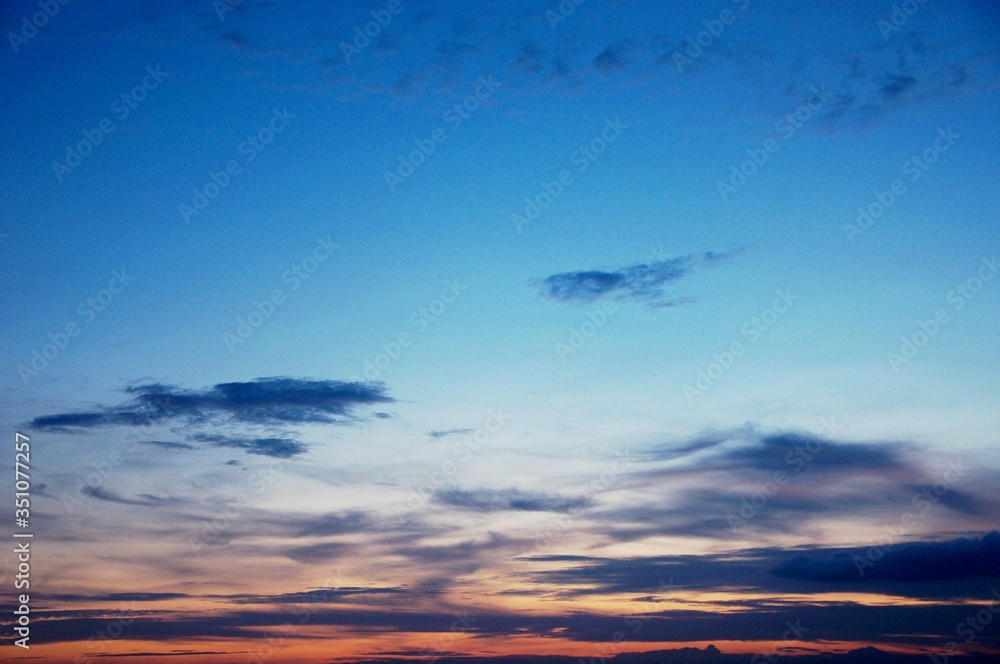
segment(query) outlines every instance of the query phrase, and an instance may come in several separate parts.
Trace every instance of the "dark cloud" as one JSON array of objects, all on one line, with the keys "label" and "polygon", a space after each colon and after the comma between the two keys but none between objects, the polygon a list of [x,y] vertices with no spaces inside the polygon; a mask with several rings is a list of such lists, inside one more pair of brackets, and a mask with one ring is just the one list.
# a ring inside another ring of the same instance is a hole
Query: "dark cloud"
[{"label": "dark cloud", "polygon": [[57,414],[35,418],[29,425],[38,429],[67,432],[106,426],[140,426],[179,420],[190,424],[225,423],[264,425],[282,425],[312,423],[326,423],[341,424],[356,421],[355,410],[359,406],[392,402],[381,384],[274,377],[244,382],[222,383],[203,390],[186,390],[178,387],[156,383],[135,385],[124,389],[133,399],[118,406],[96,408],[90,411]]},{"label": "dark cloud", "polygon": [[439,490],[434,495],[434,501],[440,504],[476,512],[519,511],[566,512],[579,510],[591,506],[594,500],[586,497],[572,498],[538,492],[522,492],[515,488],[501,490],[480,489],[469,491],[454,489]]},{"label": "dark cloud", "polygon": [[774,576],[830,582],[856,583],[880,581],[916,582],[973,579],[1000,579],[1000,532],[994,531],[978,539],[960,539],[943,542],[917,542],[904,544],[870,555],[867,550],[841,551],[822,558],[799,556],[772,569]]},{"label": "dark cloud", "polygon": [[190,439],[200,442],[210,443],[212,446],[224,448],[236,448],[245,450],[249,454],[265,456],[274,458],[287,459],[303,454],[308,450],[307,446],[300,442],[290,438],[278,438],[274,437],[262,438],[236,437],[214,434],[195,434]]},{"label": "dark cloud", "polygon": [[618,39],[599,53],[592,62],[592,66],[600,73],[606,75],[625,70],[627,63],[626,55],[630,48],[631,42],[626,39]]},{"label": "dark cloud", "polygon": [[866,523],[899,523],[904,517],[922,528],[932,527],[939,518],[951,518],[954,527],[975,531],[993,527],[989,517],[998,510],[990,486],[989,470],[973,469],[960,458],[930,461],[922,447],[903,441],[848,441],[801,432],[765,433],[748,426],[727,432],[716,432],[635,452],[638,462],[621,479],[617,488],[641,492],[627,503],[613,502],[593,508],[584,527],[592,534],[615,541],[636,541],[655,536],[682,536],[718,539],[773,535],[806,534],[820,522],[847,518]]},{"label": "dark cloud", "polygon": [[597,269],[558,273],[534,282],[541,287],[541,294],[546,298],[562,302],[577,303],[590,303],[600,299],[643,302],[651,306],[660,306],[680,302],[675,298],[668,298],[665,290],[667,286],[689,275],[699,266],[715,264],[739,252],[739,250],[723,254],[710,252],[700,255],[690,255],[633,265],[613,270],[603,270]]},{"label": "dark cloud", "polygon": [[284,554],[289,558],[298,562],[310,564],[325,564],[340,557],[351,549],[351,545],[346,543],[338,542],[330,542],[303,546],[293,547],[284,551]]},{"label": "dark cloud", "polygon": [[189,450],[196,449],[195,446],[185,443],[170,441],[143,441],[144,444],[151,445],[172,450]]},{"label": "dark cloud", "polygon": [[917,86],[918,82],[913,76],[895,74],[891,74],[886,76],[881,80],[879,90],[884,99],[893,100],[909,90]]},{"label": "dark cloud", "polygon": [[429,436],[435,439],[439,439],[447,436],[471,434],[476,430],[468,428],[454,428],[456,429],[440,430],[435,430],[428,433]]},{"label": "dark cloud", "polygon": [[93,487],[88,485],[79,490],[80,492],[92,498],[104,501],[128,505],[144,506],[149,507],[162,506],[179,502],[172,499],[166,499],[154,496],[150,494],[141,494],[134,498],[125,498],[113,490],[102,487]]}]

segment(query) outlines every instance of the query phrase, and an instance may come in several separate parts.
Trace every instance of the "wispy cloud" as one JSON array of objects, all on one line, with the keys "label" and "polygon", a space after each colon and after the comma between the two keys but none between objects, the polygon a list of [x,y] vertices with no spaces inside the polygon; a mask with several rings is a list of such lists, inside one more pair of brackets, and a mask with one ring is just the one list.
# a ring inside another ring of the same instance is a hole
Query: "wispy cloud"
[{"label": "wispy cloud", "polygon": [[667,287],[684,278],[700,267],[716,264],[739,253],[742,249],[724,253],[708,252],[698,255],[694,254],[631,265],[611,270],[597,269],[557,273],[533,282],[545,298],[566,303],[591,303],[600,299],[643,302],[650,306],[663,306],[691,301],[690,298],[669,297],[666,291]]},{"label": "wispy cloud", "polygon": [[107,426],[137,426],[176,421],[192,424],[228,424],[282,425],[312,423],[344,424],[356,420],[355,409],[360,406],[393,402],[381,384],[274,377],[244,382],[221,383],[203,390],[187,390],[179,387],[157,383],[135,385],[124,389],[133,398],[122,405],[96,408],[88,411],[63,413],[35,418],[29,426],[39,429],[68,432]]},{"label": "wispy cloud", "polygon": [[434,500],[439,504],[462,509],[481,512],[514,511],[564,512],[581,509],[593,505],[592,499],[584,497],[567,497],[539,492],[523,492],[515,488],[499,490],[484,489],[470,490],[450,489],[440,490],[435,493]]}]

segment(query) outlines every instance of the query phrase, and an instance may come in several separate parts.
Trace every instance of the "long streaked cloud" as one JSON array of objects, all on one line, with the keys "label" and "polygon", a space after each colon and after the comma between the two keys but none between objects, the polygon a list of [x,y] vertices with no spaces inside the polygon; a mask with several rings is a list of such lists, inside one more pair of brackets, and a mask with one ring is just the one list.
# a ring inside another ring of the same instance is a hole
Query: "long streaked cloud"
[{"label": "long streaked cloud", "polygon": [[359,407],[393,402],[381,384],[277,377],[267,377],[245,382],[220,383],[202,390],[191,390],[159,383],[149,383],[130,386],[123,391],[133,397],[124,404],[38,417],[29,423],[32,428],[54,431],[71,432],[106,426],[138,426],[178,421],[188,424],[220,424],[287,425],[313,423],[343,424],[356,421],[355,411]]},{"label": "long streaked cloud", "polygon": [[515,488],[498,490],[486,489],[467,490],[455,489],[439,489],[434,495],[434,501],[439,504],[475,512],[522,511],[553,512],[568,512],[582,509],[593,505],[593,499],[586,497],[567,497],[540,492],[521,491]]},{"label": "long streaked cloud", "polygon": [[544,298],[560,302],[588,304],[601,299],[642,302],[650,306],[668,306],[689,302],[691,298],[669,297],[666,289],[674,283],[688,276],[697,268],[714,264],[740,253],[741,249],[724,253],[707,252],[657,260],[613,269],[593,269],[558,273],[533,281]]}]

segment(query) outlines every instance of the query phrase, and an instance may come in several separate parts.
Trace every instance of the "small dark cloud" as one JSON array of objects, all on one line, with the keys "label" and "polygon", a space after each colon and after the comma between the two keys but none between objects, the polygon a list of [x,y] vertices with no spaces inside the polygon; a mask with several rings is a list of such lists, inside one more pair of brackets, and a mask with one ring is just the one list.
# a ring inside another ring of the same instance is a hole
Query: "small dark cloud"
[{"label": "small dark cloud", "polygon": [[230,46],[234,48],[243,50],[248,48],[247,37],[237,30],[230,30],[220,35],[217,40],[220,44]]},{"label": "small dark cloud", "polygon": [[469,491],[454,489],[440,490],[435,493],[434,500],[439,504],[479,512],[517,511],[568,512],[590,507],[594,501],[589,498],[574,498],[538,492],[523,492],[515,488],[501,490],[480,489]]},{"label": "small dark cloud", "polygon": [[113,490],[102,487],[93,487],[88,485],[81,488],[81,493],[95,499],[110,502],[128,505],[151,507],[175,503],[176,501],[157,497],[150,494],[141,494],[133,499],[123,497]]},{"label": "small dark cloud", "polygon": [[350,547],[348,543],[335,542],[295,547],[284,551],[284,555],[289,558],[298,562],[313,564],[317,564],[326,563],[343,555]]},{"label": "small dark cloud", "polygon": [[267,456],[274,458],[287,459],[306,453],[308,447],[295,439],[271,437],[265,438],[237,437],[214,434],[194,434],[191,439],[200,442],[209,443],[215,447],[244,449],[248,454]]},{"label": "small dark cloud", "polygon": [[475,429],[465,428],[455,428],[457,429],[439,430],[435,430],[428,433],[429,436],[435,439],[439,439],[444,437],[456,435],[464,435],[473,433]]},{"label": "small dark cloud", "polygon": [[191,450],[196,448],[190,444],[171,441],[142,441],[146,444],[172,450]]},{"label": "small dark cloud", "polygon": [[626,55],[630,45],[628,40],[623,39],[619,39],[607,47],[596,56],[592,62],[592,66],[601,74],[607,75],[624,70],[627,65],[627,60]]},{"label": "small dark cloud", "polygon": [[906,92],[914,88],[918,82],[912,75],[889,74],[881,79],[879,90],[882,96],[886,100],[894,100]]},{"label": "small dark cloud", "polygon": [[600,299],[643,302],[650,306],[666,306],[679,304],[691,300],[687,298],[668,298],[665,289],[670,285],[690,275],[696,267],[716,264],[740,251],[736,250],[728,253],[707,252],[701,255],[692,255],[656,260],[652,262],[632,265],[612,270],[596,269],[558,273],[532,283],[541,287],[541,294],[548,299],[571,303],[591,303]]},{"label": "small dark cloud", "polygon": [[269,377],[246,382],[223,383],[201,390],[189,390],[174,386],[157,383],[133,385],[124,390],[132,400],[117,406],[96,408],[89,411],[42,416],[34,419],[29,426],[39,429],[72,433],[84,429],[109,426],[140,426],[179,420],[190,424],[217,423],[236,423],[260,425],[280,425],[314,423],[342,424],[357,421],[354,410],[359,406],[391,402],[382,384],[278,377]]}]

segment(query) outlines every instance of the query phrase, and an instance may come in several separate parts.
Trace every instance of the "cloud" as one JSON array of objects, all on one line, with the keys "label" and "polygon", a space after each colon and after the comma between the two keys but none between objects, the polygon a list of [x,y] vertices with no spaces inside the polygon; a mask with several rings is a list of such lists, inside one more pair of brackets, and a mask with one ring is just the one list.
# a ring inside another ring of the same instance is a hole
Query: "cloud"
[{"label": "cloud", "polygon": [[897,523],[909,512],[911,533],[929,532],[947,518],[951,527],[973,531],[991,528],[997,502],[990,489],[989,468],[972,469],[959,458],[944,461],[927,458],[927,450],[907,441],[849,441],[802,432],[762,432],[750,427],[713,433],[633,452],[638,462],[619,482],[615,490],[635,494],[628,500],[604,500],[588,514],[587,529],[597,536],[624,543],[659,536],[680,536],[716,539],[755,538],[771,535],[808,534],[819,524],[835,519],[849,519],[858,524]]},{"label": "cloud", "polygon": [[454,428],[456,429],[440,430],[435,430],[428,433],[429,436],[435,439],[439,439],[445,437],[455,435],[464,435],[473,433],[476,430],[469,428]]},{"label": "cloud", "polygon": [[624,70],[627,64],[626,59],[626,54],[630,47],[630,41],[626,39],[618,39],[599,53],[592,62],[592,66],[601,74],[607,75]]},{"label": "cloud", "polygon": [[434,501],[440,504],[472,511],[483,512],[511,511],[566,512],[579,510],[591,506],[594,500],[586,497],[572,498],[538,492],[522,492],[515,488],[501,490],[479,489],[471,491],[452,489],[438,490],[434,495]]},{"label": "cloud", "polygon": [[209,443],[216,447],[243,449],[249,454],[285,459],[291,458],[305,453],[308,449],[306,445],[293,439],[272,437],[264,438],[233,437],[214,434],[195,434],[190,438],[197,441]]},{"label": "cloud", "polygon": [[863,551],[839,551],[833,555],[822,558],[799,556],[774,568],[771,573],[778,577],[805,579],[815,581],[854,583],[879,581],[916,582],[945,581],[968,579],[1000,579],[1000,532],[994,531],[978,539],[963,538],[944,542],[913,542],[890,548],[874,561]]},{"label": "cloud", "polygon": [[84,429],[109,426],[140,426],[179,420],[191,424],[214,423],[230,423],[264,425],[280,425],[314,423],[345,424],[356,420],[355,409],[360,406],[393,402],[381,384],[274,377],[244,382],[221,383],[202,390],[186,390],[178,387],[156,383],[134,385],[123,390],[133,398],[118,406],[96,408],[89,411],[42,416],[32,420],[29,426],[39,429],[72,433]]},{"label": "cloud", "polygon": [[340,542],[331,542],[318,544],[294,547],[289,549],[284,552],[287,557],[298,562],[310,564],[323,564],[340,557],[353,546],[349,544]]},{"label": "cloud", "polygon": [[591,303],[600,299],[643,302],[651,306],[662,306],[681,303],[685,299],[668,298],[665,290],[667,286],[689,275],[699,266],[713,265],[740,252],[740,250],[725,253],[707,252],[701,255],[690,255],[666,259],[659,259],[649,263],[636,264],[612,270],[596,269],[558,273],[532,283],[541,287],[542,296],[559,302],[576,303]]}]

